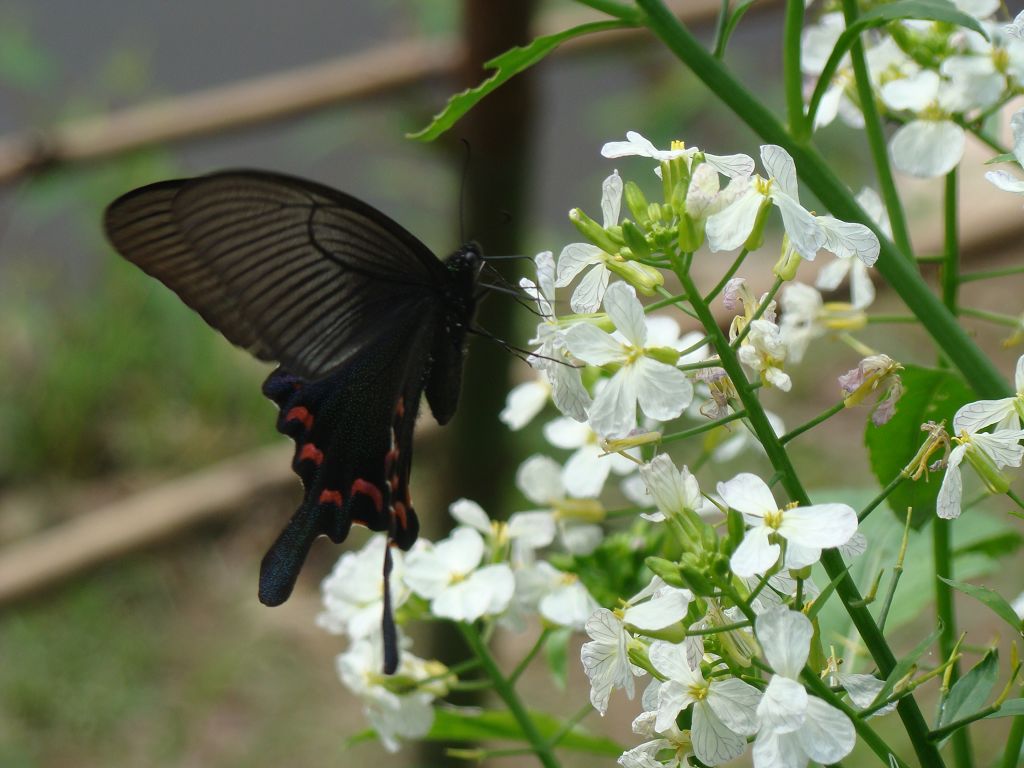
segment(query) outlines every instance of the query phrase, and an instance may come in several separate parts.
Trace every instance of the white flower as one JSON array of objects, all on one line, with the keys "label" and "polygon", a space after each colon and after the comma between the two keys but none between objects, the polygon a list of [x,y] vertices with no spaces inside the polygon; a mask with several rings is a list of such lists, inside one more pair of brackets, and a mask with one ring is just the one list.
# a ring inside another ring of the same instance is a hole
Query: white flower
[{"label": "white flower", "polygon": [[666,454],[661,454],[640,468],[640,474],[658,509],[656,513],[642,516],[654,522],[663,522],[667,516],[684,514],[688,511],[699,512],[703,506],[703,499],[696,479],[685,466],[681,470],[677,470],[671,458]]},{"label": "white flower", "polygon": [[[328,577],[322,582],[321,591],[325,610],[316,617],[317,625],[334,634],[346,634],[353,639],[363,638],[380,631],[383,608],[384,580],[380,577],[388,538],[380,533],[370,538],[361,550],[343,554]],[[393,568],[390,580],[392,607],[397,608],[406,601],[409,591],[402,579],[404,565],[402,551],[392,548]]]},{"label": "white flower", "polygon": [[613,690],[617,688],[623,688],[631,700],[635,693],[633,677],[644,674],[643,670],[632,665],[628,660],[627,647],[631,639],[624,627],[622,620],[608,609],[600,608],[586,621],[585,630],[591,641],[584,644],[581,649],[581,661],[591,686],[590,702],[603,717],[607,711],[608,701]]},{"label": "white flower", "polygon": [[[562,250],[558,260],[556,287],[567,287],[586,267],[592,267],[573,292],[570,303],[573,312],[584,314],[594,313],[598,310],[609,283],[611,272],[605,264],[606,260],[612,257],[597,246],[590,243],[571,243]],[[620,212],[623,183],[616,170],[602,183],[602,199],[603,227],[608,228],[618,224]]]},{"label": "white flower", "polygon": [[717,765],[739,756],[746,746],[746,737],[757,732],[756,714],[760,693],[756,688],[735,678],[715,678],[710,681],[705,680],[698,666],[691,667],[684,646],[656,640],[649,648],[649,658],[654,668],[666,678],[658,690],[658,705],[655,729],[664,732],[671,727],[682,710],[693,706],[691,734],[694,753],[703,763]]},{"label": "white flower", "polygon": [[788,351],[788,359],[795,363],[801,361],[810,341],[823,335],[829,330],[850,331],[862,328],[867,322],[866,314],[844,302],[824,302],[821,295],[815,288],[798,282],[787,284],[782,294],[781,303],[783,312],[780,327],[781,337]]},{"label": "white flower", "polygon": [[[603,145],[601,155],[607,158],[617,158],[627,156],[635,156],[648,157],[663,162],[676,158],[685,157],[690,164],[694,155],[701,151],[696,146],[684,147],[681,142],[673,142],[673,148],[669,150],[659,150],[647,139],[635,131],[627,131],[625,142],[609,142]],[[749,156],[742,154],[720,156],[704,152],[705,161],[719,172],[729,177],[744,177],[753,172],[754,162]]]},{"label": "white flower", "polygon": [[655,631],[664,629],[683,620],[693,599],[693,594],[688,590],[669,586],[659,577],[655,576],[645,588],[628,600],[622,619],[625,624],[640,630]]},{"label": "white flower", "polygon": [[531,422],[535,416],[541,412],[551,396],[552,388],[544,371],[539,371],[536,379],[518,384],[507,395],[505,406],[499,414],[499,420],[515,431],[521,429]]},{"label": "white flower", "polygon": [[818,562],[822,549],[840,546],[850,539],[857,530],[857,513],[846,504],[830,503],[780,509],[766,483],[754,474],[742,473],[728,481],[718,484],[718,493],[730,507],[742,513],[747,524],[751,526],[740,545],[731,556],[730,564],[734,574],[744,577],[762,574],[775,565],[781,552],[780,544],[770,542],[771,534],[775,533],[787,541],[785,567],[796,569]]},{"label": "white flower", "polygon": [[545,425],[544,434],[548,441],[556,447],[574,451],[562,470],[562,479],[568,493],[577,497],[595,497],[600,495],[610,471],[626,476],[637,468],[635,463],[619,453],[608,453],[601,447],[599,435],[587,424],[563,417]]},{"label": "white flower", "polygon": [[[848,274],[850,279],[850,296],[852,305],[858,309],[864,309],[873,303],[875,296],[875,290],[868,272],[868,265],[863,260],[837,254],[839,258],[823,266],[818,274],[815,286],[824,291],[836,290]],[[890,239],[892,234],[887,211],[878,195],[873,189],[866,187],[857,195],[857,202]],[[877,247],[877,237],[875,241]]]},{"label": "white flower", "polygon": [[[401,739],[417,739],[427,735],[433,723],[434,713],[432,703],[436,692],[419,688],[410,694],[398,695],[380,684],[383,661],[380,650],[383,646],[379,638],[364,638],[354,642],[346,652],[337,658],[337,670],[342,681],[362,702],[365,716],[387,750],[393,753],[399,749]],[[416,680],[422,680],[444,671],[443,665],[426,662],[403,649],[397,674]]]},{"label": "white flower", "polygon": [[586,412],[592,401],[582,383],[580,371],[576,366],[565,345],[565,329],[559,325],[553,309],[556,297],[554,260],[550,251],[538,253],[535,259],[537,278],[536,284],[526,278],[521,279],[520,284],[524,291],[536,301],[539,313],[544,318],[538,325],[531,344],[539,344],[530,360],[531,365],[544,373],[550,383],[551,397],[556,407],[564,414],[579,421],[586,421]]},{"label": "white flower", "polygon": [[792,384],[789,375],[784,372],[781,366],[785,363],[788,352],[786,345],[781,336],[779,325],[762,318],[750,322],[750,330],[740,347],[738,357],[741,363],[758,373],[765,385],[775,387],[783,391],[790,391]]},{"label": "white flower", "polygon": [[514,513],[509,519],[509,534],[513,541],[513,559],[530,560],[529,551],[551,545],[557,530],[562,544],[569,553],[584,555],[591,553],[603,539],[603,528],[593,523],[604,518],[604,510],[600,503],[592,499],[574,499],[567,496],[560,465],[549,457],[535,454],[522,463],[516,473],[516,486],[530,501],[546,508],[537,510]]},{"label": "white flower", "polygon": [[566,627],[578,631],[583,629],[587,621],[600,607],[583,584],[575,574],[561,571],[544,561],[539,561],[516,570],[516,591],[515,600],[516,608],[522,613],[536,611],[550,624]]},{"label": "white flower", "polygon": [[665,421],[678,417],[692,400],[693,386],[684,373],[673,366],[650,357],[646,348],[648,332],[642,305],[638,300],[634,289],[624,283],[614,283],[605,294],[604,307],[624,340],[619,339],[592,325],[583,323],[575,325],[566,332],[566,343],[572,354],[591,364],[599,366],[614,364],[621,366],[597,396],[589,412],[589,420],[595,431],[606,436],[622,436],[634,428],[637,422],[636,411],[637,403],[647,416],[660,421]]},{"label": "white flower", "polygon": [[994,430],[1019,429],[1021,425],[1021,414],[1024,410],[1024,354],[1017,361],[1015,371],[1015,384],[1016,394],[1012,397],[995,400],[983,400],[969,403],[959,409],[953,418],[953,429],[956,434],[966,431],[971,434],[991,425],[995,425]]},{"label": "white flower", "polygon": [[507,608],[514,592],[514,577],[508,565],[503,563],[479,567],[485,551],[484,539],[477,530],[467,527],[458,527],[443,541],[413,551],[407,556],[405,582],[417,594],[431,601],[430,609],[433,615],[460,621],[473,621],[485,615],[499,614]]},{"label": "white flower", "polygon": [[943,88],[940,76],[932,70],[922,70],[907,77],[890,81],[881,88],[880,97],[890,109],[901,111],[910,111],[920,116],[899,128],[890,139],[889,150],[894,166],[901,171],[915,177],[928,178],[944,175],[956,167],[962,158],[966,142],[964,129],[946,117],[953,105],[948,100],[952,98],[951,89]]},{"label": "white flower", "polygon": [[813,629],[810,621],[801,613],[778,606],[759,615],[755,624],[756,636],[774,673],[757,708],[758,731],[753,750],[754,765],[758,768],[803,768],[811,760],[826,764],[836,763],[851,752],[856,743],[856,733],[853,725],[844,713],[820,699],[809,696],[798,680],[808,656]]},{"label": "white flower", "polygon": [[738,184],[742,190],[728,207],[708,218],[705,230],[711,251],[736,250],[747,240],[757,220],[760,209],[768,201],[779,209],[790,244],[801,257],[812,261],[825,241],[824,233],[813,215],[799,204],[796,168],[791,156],[782,147],[764,144],[761,148],[762,163],[768,175],[767,179],[757,176],[746,179],[734,179],[729,185]]},{"label": "white flower", "polygon": [[959,464],[966,458],[991,492],[998,492],[1000,481],[1005,482],[998,471],[1006,466],[1020,467],[1024,458],[1024,448],[1019,441],[1024,438],[1024,430],[1015,428],[999,430],[991,433],[971,431],[965,428],[952,437],[957,444],[947,459],[946,470],[936,502],[936,511],[939,517],[945,519],[954,519],[960,516],[963,487]]},{"label": "white flower", "polygon": [[[855,80],[848,52],[842,58],[817,108],[813,128],[817,129],[829,125],[838,114],[846,124],[858,129],[863,127],[863,117],[854,101],[847,95],[847,91],[855,86]],[[801,67],[804,73],[813,76],[812,81],[816,82],[845,27],[845,21],[841,12],[822,14],[817,24],[805,26],[801,42]]]},{"label": "white flower", "polygon": [[[684,768],[689,765],[688,756],[694,753],[690,731],[680,731],[676,724],[671,724],[664,732],[657,732],[654,727],[656,712],[644,711],[632,723],[633,732],[646,737],[655,737],[623,753],[616,761],[624,768]],[[666,760],[660,760],[656,757],[664,751],[669,751],[673,754]]]},{"label": "white flower", "polygon": [[[985,178],[1000,189],[1019,195],[1024,195],[1024,181],[1005,171],[998,170],[986,172]],[[1024,108],[1014,113],[1010,120],[1014,138],[1013,154],[1019,166],[1024,166]],[[1020,15],[1024,17],[1024,12]]]}]

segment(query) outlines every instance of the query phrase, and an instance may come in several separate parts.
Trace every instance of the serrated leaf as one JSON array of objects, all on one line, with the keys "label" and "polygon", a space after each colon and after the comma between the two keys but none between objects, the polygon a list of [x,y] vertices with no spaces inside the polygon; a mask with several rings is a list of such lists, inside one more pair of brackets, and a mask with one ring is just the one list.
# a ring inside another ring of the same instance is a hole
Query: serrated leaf
[{"label": "serrated leaf", "polygon": [[[525,741],[520,728],[512,714],[506,710],[485,710],[438,707],[435,711],[434,725],[423,740],[448,742],[499,740],[508,741]],[[624,750],[623,746],[606,737],[594,735],[577,726],[559,740],[557,748],[593,754],[618,757]],[[543,738],[549,739],[555,736],[563,726],[561,718],[531,710],[528,714]]]},{"label": "serrated leaf", "polygon": [[[898,404],[896,413],[888,423],[876,427],[869,421],[866,430],[865,439],[872,471],[882,487],[887,486],[913,458],[926,436],[920,427],[927,421],[952,423],[953,416],[960,407],[974,399],[973,393],[959,376],[950,371],[929,369],[908,365],[901,374],[905,391]],[[888,496],[887,503],[902,523],[907,507],[913,508],[911,526],[917,530],[935,515],[935,503],[941,483],[941,476],[931,476],[917,481],[905,480]]]},{"label": "serrated leaf", "polygon": [[565,690],[567,685],[568,657],[568,649],[572,630],[568,628],[560,628],[550,632],[544,643],[544,652],[547,663],[556,684],[561,690]]},{"label": "serrated leaf", "polygon": [[940,727],[968,717],[982,709],[988,700],[998,676],[998,653],[994,650],[989,652],[953,686],[943,706],[939,721]]},{"label": "serrated leaf", "polygon": [[981,602],[1005,621],[1020,635],[1022,629],[1022,622],[1008,601],[996,592],[985,587],[957,581],[939,576],[941,580],[953,588]]},{"label": "serrated leaf", "polygon": [[562,43],[572,38],[597,32],[629,27],[634,25],[618,20],[610,20],[584,24],[561,32],[539,37],[527,45],[513,48],[485,63],[485,68],[497,70],[494,74],[479,85],[452,96],[443,110],[434,117],[430,124],[418,132],[407,134],[407,138],[430,142],[448,130],[477,103],[512,77],[540,61]]}]

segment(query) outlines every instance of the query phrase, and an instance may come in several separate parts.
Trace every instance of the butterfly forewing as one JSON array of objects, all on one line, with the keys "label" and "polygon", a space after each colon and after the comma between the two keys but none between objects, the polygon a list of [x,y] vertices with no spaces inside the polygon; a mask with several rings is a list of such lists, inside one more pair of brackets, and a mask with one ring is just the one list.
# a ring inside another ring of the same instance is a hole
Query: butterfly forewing
[{"label": "butterfly forewing", "polygon": [[261,359],[277,361],[296,374],[311,380],[328,374],[375,337],[387,317],[410,312],[422,299],[437,299],[445,271],[438,260],[411,234],[376,210],[344,194],[307,181],[256,172],[226,172],[196,179],[159,183],[130,193],[111,204],[106,217],[107,234],[119,252],[167,285],[231,341],[250,350]]}]

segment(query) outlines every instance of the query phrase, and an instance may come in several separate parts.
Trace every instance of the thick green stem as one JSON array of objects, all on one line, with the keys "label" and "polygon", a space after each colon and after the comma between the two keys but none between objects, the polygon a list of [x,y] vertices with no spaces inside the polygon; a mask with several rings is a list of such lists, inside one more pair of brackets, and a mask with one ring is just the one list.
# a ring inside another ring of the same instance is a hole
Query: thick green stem
[{"label": "thick green stem", "polygon": [[805,141],[809,136],[808,122],[804,114],[801,62],[801,35],[805,10],[804,0],[787,0],[783,33],[783,73],[788,122],[791,133],[797,141]]},{"label": "thick green stem", "polygon": [[[790,499],[804,506],[811,503],[781,442],[775,433],[753,389],[749,385],[736,355],[687,271],[676,268],[676,274],[690,298],[690,303],[719,353],[723,368],[729,376],[747,413],[749,422],[762,445],[773,467],[781,477],[781,481]],[[834,550],[824,550],[821,561],[830,578],[836,581],[836,590],[870,654],[884,678],[895,668],[896,659],[866,606],[839,553]],[[908,697],[899,702],[898,711],[922,764],[941,768],[943,762],[934,744],[927,741],[928,727],[915,701]]]},{"label": "thick green stem", "polygon": [[[693,73],[764,140],[784,147],[793,157],[802,180],[836,218],[865,224],[879,236],[881,252],[876,268],[899,295],[907,306],[920,320],[940,348],[946,351],[954,365],[963,373],[980,398],[1006,397],[1012,393],[1001,373],[965,332],[923,281],[905,251],[896,247],[857,203],[845,184],[812,146],[795,142],[773,113],[759,101],[715,59],[700,44],[660,0],[636,0],[647,15],[646,24]],[[894,231],[898,231],[898,224],[894,221]]]},{"label": "thick green stem", "polygon": [[1022,745],[1024,743],[1024,716],[1018,716],[1014,718],[1000,765],[1000,768],[1018,768]]},{"label": "thick green stem", "polygon": [[944,230],[944,258],[941,273],[942,301],[951,313],[957,314],[957,301],[960,278],[959,273],[958,207],[957,192],[958,187],[957,170],[953,169],[945,177],[943,202]]},{"label": "thick green stem", "polygon": [[[865,132],[874,164],[882,197],[889,217],[894,240],[899,251],[906,260],[913,262],[913,253],[905,216],[889,163],[887,144],[877,107],[861,41],[859,37],[852,45],[850,53],[861,110],[865,123]],[[847,28],[855,21],[859,13],[857,0],[843,0],[842,5]]]},{"label": "thick green stem", "polygon": [[467,644],[479,661],[483,670],[491,679],[495,691],[504,702],[519,726],[525,738],[529,743],[533,752],[545,768],[561,768],[552,749],[537,728],[514,688],[500,671],[493,657],[474,626],[469,624],[459,623],[458,626]]},{"label": "thick green stem", "polygon": [[[944,660],[952,658],[957,641],[958,634],[953,601],[953,590],[943,579],[954,579],[951,536],[952,521],[938,518],[932,521],[932,534],[935,575],[935,595],[936,617],[942,629],[938,640],[941,656]],[[955,764],[960,768],[970,768],[973,764],[968,731],[961,729],[954,732],[951,739]],[[951,665],[949,675],[949,682],[951,686],[959,677],[958,663],[954,661]]]}]

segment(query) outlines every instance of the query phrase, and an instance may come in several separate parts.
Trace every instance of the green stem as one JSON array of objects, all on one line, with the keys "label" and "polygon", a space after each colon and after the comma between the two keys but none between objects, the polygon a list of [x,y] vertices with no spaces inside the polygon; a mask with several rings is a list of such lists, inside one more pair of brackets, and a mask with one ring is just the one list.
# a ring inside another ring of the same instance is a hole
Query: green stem
[{"label": "green stem", "polygon": [[551,632],[551,628],[545,628],[539,635],[536,641],[524,657],[508,677],[508,681],[510,685],[514,685],[519,678],[540,651]]},{"label": "green stem", "polygon": [[720,9],[716,21],[713,50],[715,58],[722,58],[727,40],[728,25],[730,14],[730,0],[720,0]]},{"label": "green stem", "polygon": [[644,307],[645,313],[669,306],[679,304],[681,305],[685,300],[686,297],[682,295],[669,295],[664,298],[646,305]]},{"label": "green stem", "polygon": [[804,111],[801,64],[801,37],[805,7],[804,0],[786,0],[782,47],[783,57],[783,74],[789,130],[796,141],[806,141],[810,133]]},{"label": "green stem", "polygon": [[992,323],[1008,327],[1017,327],[1021,322],[1019,318],[1014,317],[1007,315],[974,308],[965,307],[960,309],[960,314],[984,320]]},{"label": "green stem", "polygon": [[665,443],[684,440],[711,430],[728,423],[746,417],[746,410],[740,410],[714,421],[686,430],[668,435],[663,435],[660,442]]},{"label": "green stem", "polygon": [[780,442],[784,445],[805,432],[830,418],[834,415],[845,409],[845,401],[841,400],[833,406],[823,412],[809,421],[785,434],[780,438]]},{"label": "green stem", "polygon": [[591,713],[594,711],[593,705],[588,702],[584,705],[571,717],[567,720],[551,738],[549,742],[553,748],[558,745],[572,730],[578,724]]},{"label": "green stem", "polygon": [[[719,353],[723,367],[735,386],[739,397],[748,414],[748,420],[762,445],[773,467],[781,476],[781,480],[790,499],[802,505],[810,505],[810,499],[801,484],[784,447],[775,433],[753,390],[749,385],[736,355],[707,305],[701,299],[699,291],[687,272],[677,268],[676,273],[689,297],[692,306]],[[867,648],[883,677],[887,677],[896,664],[895,656],[875,623],[841,557],[836,550],[824,550],[821,561],[830,578],[836,581],[836,590]],[[922,764],[941,768],[943,762],[934,744],[927,741],[928,727],[915,701],[909,698],[900,701],[898,711],[917,754]],[[645,5],[651,0],[638,0]]]},{"label": "green stem", "polygon": [[961,273],[959,277],[961,283],[977,281],[1018,275],[1024,272],[1024,265],[1018,265],[1016,266],[991,270],[983,270]]},{"label": "green stem", "polygon": [[944,304],[953,315],[957,314],[957,305],[959,281],[958,212],[957,190],[958,186],[957,170],[955,168],[945,176],[943,203],[944,231],[944,258],[941,274],[942,298]]},{"label": "green stem", "polygon": [[[954,579],[951,535],[952,525],[951,521],[938,518],[932,521],[932,535],[935,576],[935,595],[936,617],[942,629],[938,640],[941,658],[950,659],[954,652],[958,635],[953,600],[953,590],[943,579]],[[952,741],[954,761],[959,768],[969,768],[973,764],[968,732],[962,729],[953,733]],[[959,665],[954,661],[949,670],[949,682],[951,686],[959,677]]]},{"label": "green stem", "polygon": [[862,511],[858,514],[858,522],[862,522],[872,512],[907,478],[901,471]]},{"label": "green stem", "polygon": [[705,303],[710,304],[725,287],[728,282],[735,274],[743,263],[749,253],[748,249],[743,248],[738,255],[729,268],[712,290],[704,299]]},{"label": "green stem", "polygon": [[1018,768],[1022,744],[1024,744],[1024,716],[1018,716],[1014,718],[1000,765],[1000,768]]},{"label": "green stem", "polygon": [[[766,142],[781,145],[793,157],[802,181],[832,214],[842,220],[861,223],[873,230],[879,238],[881,254],[876,266],[882,276],[920,320],[939,348],[946,350],[952,362],[964,375],[980,398],[998,398],[1012,395],[1011,389],[998,369],[978,347],[932,292],[908,257],[909,250],[902,251],[893,244],[857,203],[845,184],[813,147],[794,141],[773,113],[757,99],[717,61],[659,0],[636,0],[647,16],[646,24],[694,74],[739,117]],[[900,231],[900,225],[893,221],[894,231]]]},{"label": "green stem", "polygon": [[[865,131],[876,172],[882,197],[889,217],[893,238],[902,258],[906,261],[913,262],[913,254],[905,214],[893,177],[881,118],[879,114],[867,65],[862,41],[859,37],[850,48],[850,55],[861,109],[865,123]],[[841,0],[847,28],[857,20],[859,13],[857,0]]]},{"label": "green stem", "polygon": [[495,691],[504,702],[519,726],[525,738],[529,743],[533,752],[545,768],[561,768],[552,749],[540,733],[512,685],[502,674],[489,650],[482,640],[479,633],[473,625],[461,622],[457,624],[468,646],[479,660],[484,671],[491,678]]},{"label": "green stem", "polygon": [[867,322],[870,324],[876,323],[911,324],[920,322],[915,315],[876,314],[867,316]]}]

